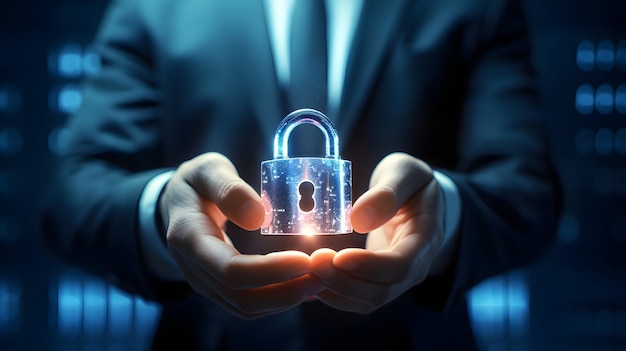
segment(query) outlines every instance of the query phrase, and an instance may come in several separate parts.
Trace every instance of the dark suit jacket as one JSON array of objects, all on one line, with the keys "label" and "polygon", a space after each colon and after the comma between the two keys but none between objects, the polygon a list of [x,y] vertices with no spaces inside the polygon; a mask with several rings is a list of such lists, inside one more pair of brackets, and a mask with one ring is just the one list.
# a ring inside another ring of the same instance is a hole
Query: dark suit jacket
[{"label": "dark suit jacket", "polygon": [[[178,342],[187,347],[247,347],[267,344],[319,348],[347,345],[369,349],[410,347],[471,349],[472,341],[463,292],[484,278],[530,262],[547,249],[552,241],[558,193],[550,163],[544,119],[540,111],[528,55],[526,29],[519,2],[499,0],[366,0],[349,61],[340,111],[330,116],[339,131],[341,156],[353,162],[354,199],[366,190],[371,172],[383,155],[402,150],[423,159],[452,178],[458,186],[463,205],[456,258],[444,275],[431,278],[384,308],[365,316],[335,311],[319,303],[308,303],[296,310],[250,322],[240,321],[190,291],[186,285],[163,282],[147,273],[138,241],[137,209],[139,197],[146,183],[158,173],[206,151],[222,152],[234,162],[243,178],[258,189],[260,180],[260,161],[271,158],[272,137],[279,122],[287,113],[284,94],[276,79],[262,0],[119,0],[113,2],[95,43],[102,58],[102,71],[86,81],[82,108],[69,125],[70,135],[57,186],[44,220],[46,235],[52,247],[89,270],[102,275],[127,290],[164,303],[163,317],[156,339],[156,347]],[[307,248],[297,237],[270,237],[241,231],[233,226],[228,230],[240,252],[250,253],[292,248],[310,251],[318,246],[343,247],[363,244],[363,235],[326,236]]]}]

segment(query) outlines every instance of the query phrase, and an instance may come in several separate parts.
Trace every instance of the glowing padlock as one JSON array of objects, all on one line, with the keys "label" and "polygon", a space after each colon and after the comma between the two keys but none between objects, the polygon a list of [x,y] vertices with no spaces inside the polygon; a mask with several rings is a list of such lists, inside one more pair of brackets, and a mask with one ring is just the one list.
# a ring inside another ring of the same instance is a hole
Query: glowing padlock
[{"label": "glowing padlock", "polygon": [[[301,109],[293,112],[283,119],[275,132],[273,160],[261,162],[261,175],[262,179],[261,194],[265,209],[265,220],[261,228],[261,234],[340,234],[353,232],[350,221],[352,180],[350,161],[339,159],[339,140],[336,130],[328,118],[320,112],[312,109]],[[293,129],[303,123],[313,124],[321,130],[325,138],[325,157],[288,157],[288,140]]]}]

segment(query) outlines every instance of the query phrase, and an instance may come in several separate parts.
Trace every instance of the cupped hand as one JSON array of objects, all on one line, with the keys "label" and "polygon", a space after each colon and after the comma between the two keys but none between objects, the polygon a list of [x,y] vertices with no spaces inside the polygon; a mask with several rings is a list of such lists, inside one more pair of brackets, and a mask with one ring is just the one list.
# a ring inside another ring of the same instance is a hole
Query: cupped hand
[{"label": "cupped hand", "polygon": [[414,286],[420,283],[427,277],[431,265],[443,241],[443,203],[438,185],[429,166],[422,161],[409,155],[401,153],[394,153],[384,158],[376,167],[371,177],[369,190],[355,202],[351,215],[352,226],[359,233],[369,233],[365,249],[350,248],[335,252],[329,249],[320,249],[313,253],[313,273],[321,279],[328,289],[316,294],[317,299],[337,309],[362,313],[369,313],[388,303]]},{"label": "cupped hand", "polygon": [[247,230],[259,229],[264,219],[264,209],[259,195],[239,177],[234,166],[225,156],[215,153],[206,153],[184,163],[178,168],[164,190],[159,203],[159,209],[167,229],[167,242],[171,253],[189,283],[195,290],[214,301],[233,314],[246,319],[251,319],[283,311],[298,305],[325,288],[311,273],[311,257],[302,252],[288,251],[263,255],[243,255],[232,244],[224,229],[227,219]]}]

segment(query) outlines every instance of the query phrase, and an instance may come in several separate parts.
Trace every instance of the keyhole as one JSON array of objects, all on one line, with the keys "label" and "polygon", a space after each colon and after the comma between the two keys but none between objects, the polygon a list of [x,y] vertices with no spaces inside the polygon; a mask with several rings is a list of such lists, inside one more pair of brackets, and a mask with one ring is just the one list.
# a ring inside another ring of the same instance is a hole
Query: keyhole
[{"label": "keyhole", "polygon": [[300,196],[299,205],[300,210],[305,212],[309,212],[314,209],[315,203],[313,196],[315,189],[313,183],[309,181],[303,181],[299,186],[299,192]]}]

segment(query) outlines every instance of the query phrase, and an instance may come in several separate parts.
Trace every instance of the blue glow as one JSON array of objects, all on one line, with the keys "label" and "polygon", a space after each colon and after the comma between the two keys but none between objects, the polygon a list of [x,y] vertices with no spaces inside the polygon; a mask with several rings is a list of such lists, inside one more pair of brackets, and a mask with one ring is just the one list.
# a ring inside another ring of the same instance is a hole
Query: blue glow
[{"label": "blue glow", "polygon": [[79,108],[82,102],[82,94],[76,85],[69,85],[64,87],[59,91],[58,100],[58,107],[60,111],[69,114],[76,112]]},{"label": "blue glow", "polygon": [[598,44],[597,51],[596,62],[597,60],[597,67],[602,70],[608,71],[613,69],[615,64],[615,48],[612,42],[607,40],[603,40]]},{"label": "blue glow", "polygon": [[18,330],[21,323],[21,290],[20,286],[12,282],[2,280],[0,283],[0,335]]},{"label": "blue glow", "polygon": [[578,112],[584,115],[587,115],[593,112],[594,106],[594,95],[593,88],[587,84],[583,84],[578,88],[576,92],[575,103],[576,108]]},{"label": "blue glow", "polygon": [[585,40],[579,43],[577,50],[576,60],[578,68],[583,71],[590,71],[594,69],[595,61],[595,53],[594,44],[590,41]]},{"label": "blue glow", "polygon": [[133,302],[132,297],[113,287],[109,287],[108,292],[108,324],[109,334],[114,337],[124,337],[128,336],[132,329],[132,322]]},{"label": "blue glow", "polygon": [[603,84],[598,87],[596,91],[595,106],[597,111],[602,114],[609,114],[613,112],[614,94],[613,87],[607,84]]},{"label": "blue glow", "polygon": [[596,152],[600,155],[611,155],[613,148],[613,133],[611,129],[605,128],[601,128],[596,132],[595,139],[595,146]]},{"label": "blue glow", "polygon": [[57,65],[58,75],[71,78],[78,78],[82,73],[82,60],[81,47],[76,44],[68,44],[62,48],[58,56]]},{"label": "blue glow", "polygon": [[83,310],[83,300],[82,287],[78,279],[66,277],[59,282],[58,289],[58,327],[61,335],[73,337],[77,336],[81,333]]},{"label": "blue glow", "polygon": [[98,280],[88,280],[84,282],[84,306],[83,310],[84,328],[84,333],[91,336],[97,336],[104,335],[106,327],[107,312],[106,287],[104,283]]},{"label": "blue glow", "polygon": [[489,279],[477,286],[468,293],[468,308],[474,331],[478,338],[492,341],[510,338],[518,339],[522,338],[527,334],[529,317],[528,289],[525,277],[520,273],[515,272],[508,275],[500,276]]}]

